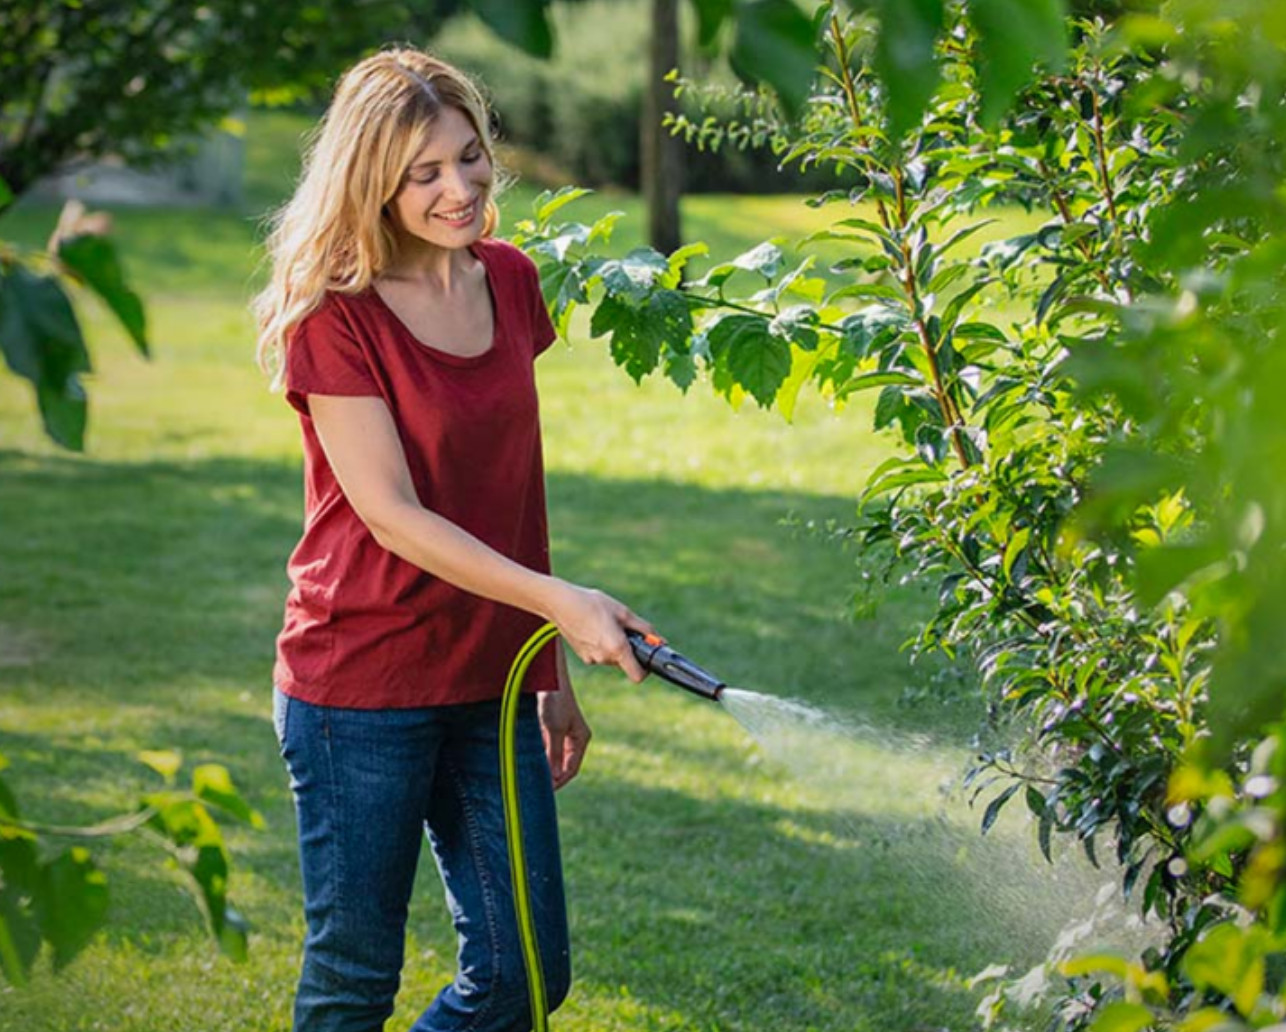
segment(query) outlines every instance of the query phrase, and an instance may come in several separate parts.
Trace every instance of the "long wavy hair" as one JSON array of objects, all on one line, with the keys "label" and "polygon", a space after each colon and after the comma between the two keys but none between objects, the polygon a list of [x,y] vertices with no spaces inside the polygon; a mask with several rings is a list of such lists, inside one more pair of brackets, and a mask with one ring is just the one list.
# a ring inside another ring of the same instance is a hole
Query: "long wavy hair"
[{"label": "long wavy hair", "polygon": [[[280,385],[285,351],[292,329],[319,306],[326,292],[359,293],[389,266],[395,254],[395,236],[386,205],[397,193],[412,162],[429,142],[437,117],[444,108],[455,108],[469,119],[494,170],[494,149],[488,105],[476,85],[459,69],[418,49],[399,47],[381,51],[352,67],[339,81],[333,100],[307,146],[299,183],[291,199],[270,216],[266,255],[272,271],[268,286],[251,302],[258,326],[257,358],[275,388]],[[492,188],[487,196],[483,235],[491,235],[499,221]]]}]

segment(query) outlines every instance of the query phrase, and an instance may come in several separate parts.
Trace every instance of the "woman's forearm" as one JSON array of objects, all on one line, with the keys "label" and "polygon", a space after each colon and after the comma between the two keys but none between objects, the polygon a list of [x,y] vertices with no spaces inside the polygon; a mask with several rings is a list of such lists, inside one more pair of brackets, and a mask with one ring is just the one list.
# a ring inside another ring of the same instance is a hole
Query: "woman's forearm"
[{"label": "woman's forearm", "polygon": [[396,506],[383,514],[380,522],[368,521],[369,528],[380,545],[399,557],[465,591],[533,613],[547,619],[553,619],[557,594],[566,584],[551,576],[529,569],[503,555],[457,525],[420,505],[408,503]]}]

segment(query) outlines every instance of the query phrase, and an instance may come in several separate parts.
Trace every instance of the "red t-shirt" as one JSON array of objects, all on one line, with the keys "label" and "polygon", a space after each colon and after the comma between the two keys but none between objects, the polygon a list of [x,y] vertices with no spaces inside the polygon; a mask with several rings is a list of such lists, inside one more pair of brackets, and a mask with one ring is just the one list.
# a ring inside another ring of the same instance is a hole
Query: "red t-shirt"
[{"label": "red t-shirt", "polygon": [[[286,398],[300,413],[304,445],[305,515],[303,536],[287,564],[291,583],[273,678],[284,693],[317,704],[368,709],[456,704],[499,697],[515,654],[541,623],[537,616],[473,595],[421,570],[380,546],[345,498],[321,447],[308,409],[308,394],[382,397],[396,424],[418,498],[426,508],[451,521],[514,561],[541,572],[550,572],[545,496],[533,359],[555,339],[532,262],[513,245],[485,238],[470,248],[485,268],[495,316],[491,349],[477,356],[459,358],[419,342],[372,288],[354,296],[332,292],[292,333],[285,355]],[[557,689],[554,653],[548,648],[538,656],[525,681],[528,691]]]}]

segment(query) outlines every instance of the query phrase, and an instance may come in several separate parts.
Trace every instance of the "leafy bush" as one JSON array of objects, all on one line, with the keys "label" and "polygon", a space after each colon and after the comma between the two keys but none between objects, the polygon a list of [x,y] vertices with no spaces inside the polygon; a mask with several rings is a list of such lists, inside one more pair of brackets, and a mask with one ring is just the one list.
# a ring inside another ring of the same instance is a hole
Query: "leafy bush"
[{"label": "leafy bush", "polygon": [[[837,212],[830,229],[799,243],[840,245],[839,288],[814,275],[815,259],[767,242],[684,285],[681,272],[702,244],[665,257],[643,248],[614,261],[592,253],[609,226],[553,223],[575,191],[546,198],[522,230],[560,327],[577,304],[593,304],[592,331],[635,380],[659,370],[686,391],[700,374],[735,405],[748,397],[790,415],[805,384],[840,404],[862,391],[875,391],[874,428],[897,436],[903,452],[872,474],[857,527],[869,553],[883,557],[889,572],[937,581],[938,606],[913,644],[972,658],[994,714],[1027,732],[1007,748],[983,752],[968,777],[985,803],[983,831],[1013,799],[1025,803],[1046,856],[1061,837],[1122,864],[1124,894],[1167,929],[1163,945],[1134,960],[1089,958],[1064,966],[1063,1025],[1133,1030],[1183,1021],[1185,1030],[1280,1022],[1286,1005],[1267,960],[1286,951],[1286,848],[1276,732],[1252,749],[1282,713],[1286,674],[1275,637],[1286,616],[1286,415],[1280,402],[1283,251],[1286,31],[1270,3],[1244,0],[1218,19],[1182,1],[1117,23],[1063,22],[1056,5],[977,0],[949,6],[878,4],[884,24],[823,6],[822,76],[800,124],[787,127],[758,96],[744,97],[736,122],[679,120],[693,137],[769,144],[791,164],[849,169],[863,185],[832,189],[810,202]],[[968,252],[981,209],[1016,202],[1048,212],[1038,231]],[[1004,986],[983,1007],[987,1024],[1004,1021]],[[1000,120],[1037,61],[1046,69]]]}]

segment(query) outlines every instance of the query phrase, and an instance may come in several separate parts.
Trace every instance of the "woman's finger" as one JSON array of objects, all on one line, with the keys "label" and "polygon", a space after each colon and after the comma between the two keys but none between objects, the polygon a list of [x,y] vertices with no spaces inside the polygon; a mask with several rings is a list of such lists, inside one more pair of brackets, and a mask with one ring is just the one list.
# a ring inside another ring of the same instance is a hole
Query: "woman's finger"
[{"label": "woman's finger", "polygon": [[646,634],[664,638],[658,634],[652,624],[626,607],[622,616],[621,621],[624,627]]},{"label": "woman's finger", "polygon": [[646,672],[639,663],[628,641],[622,632],[621,639],[621,644],[614,656],[613,660],[633,683],[640,683],[646,676]]}]

